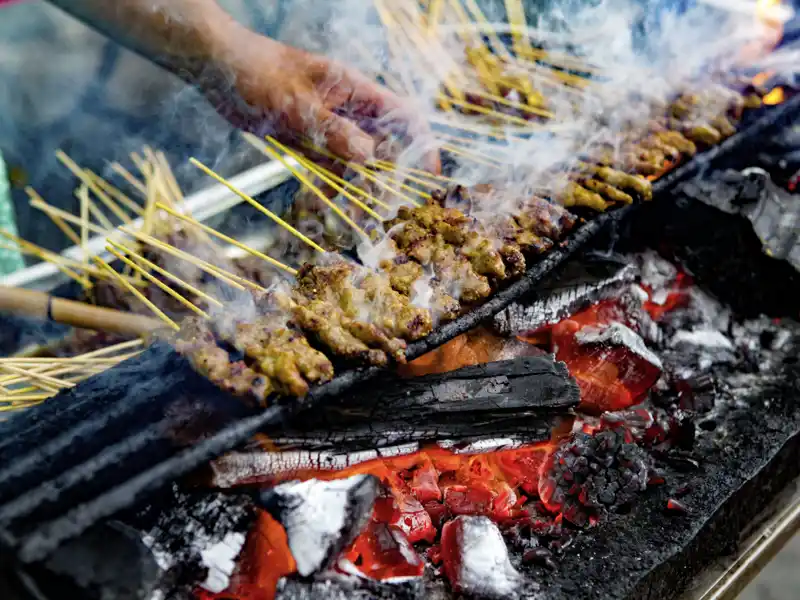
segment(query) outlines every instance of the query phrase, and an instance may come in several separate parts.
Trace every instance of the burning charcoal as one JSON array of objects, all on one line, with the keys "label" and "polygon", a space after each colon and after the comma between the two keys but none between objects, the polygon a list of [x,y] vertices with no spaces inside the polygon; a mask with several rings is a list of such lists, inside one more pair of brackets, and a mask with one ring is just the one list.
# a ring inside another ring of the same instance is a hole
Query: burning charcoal
[{"label": "burning charcoal", "polygon": [[344,548],[351,543],[360,532],[368,520],[378,493],[378,482],[376,478],[366,475],[358,475],[345,479],[328,481],[312,480],[281,484],[264,493],[261,498],[261,502],[268,512],[284,526],[292,554],[297,564],[297,572],[304,577],[331,566]]},{"label": "burning charcoal", "polygon": [[397,528],[373,520],[367,526],[364,532],[357,537],[353,545],[347,552],[344,557],[353,566],[349,567],[366,577],[377,580],[385,580],[397,578],[422,577],[424,570],[424,564],[403,532]]},{"label": "burning charcoal", "polygon": [[714,329],[699,329],[691,331],[683,330],[675,332],[669,343],[670,347],[681,353],[695,357],[701,369],[706,369],[715,364],[732,364],[736,359],[735,350],[731,341],[719,331]]},{"label": "burning charcoal", "polygon": [[553,341],[557,358],[565,362],[581,390],[581,409],[594,414],[627,408],[640,401],[660,377],[662,370],[661,360],[646,347],[638,335],[620,322],[593,326],[582,326],[573,320],[566,320],[553,328]]},{"label": "burning charcoal", "polygon": [[558,448],[551,456],[543,469],[539,484],[539,494],[546,508],[553,513],[561,513],[564,519],[579,527],[590,525],[606,510],[618,510],[632,502],[647,486],[651,468],[649,457],[640,447],[630,442],[629,436],[623,426],[612,428],[602,428],[591,434],[582,432],[575,435],[571,441]]},{"label": "burning charcoal", "polygon": [[679,514],[683,515],[688,513],[688,508],[684,504],[673,498],[669,498],[666,504],[666,511],[671,514]]},{"label": "burning charcoal", "polygon": [[522,582],[522,578],[512,565],[509,558],[507,547],[497,526],[488,517],[473,517],[461,516],[446,523],[442,531],[441,550],[443,561],[443,570],[455,592],[487,598],[505,598],[518,597],[518,591]]},{"label": "burning charcoal", "polygon": [[255,511],[248,496],[237,496],[214,493],[187,494],[174,488],[172,492],[172,500],[166,503],[167,508],[161,509],[150,508],[128,519],[129,523],[144,532],[142,540],[150,549],[162,572],[158,589],[169,597],[180,594],[180,590],[199,584],[210,591],[223,591],[228,584],[246,535],[253,524]]},{"label": "burning charcoal", "polygon": [[386,583],[367,580],[363,578],[332,573],[325,575],[324,579],[317,581],[312,581],[290,577],[283,578],[278,584],[274,600],[417,600],[421,600],[426,597],[420,581],[414,580],[408,580]]},{"label": "burning charcoal", "polygon": [[585,309],[595,303],[608,298],[617,297],[624,287],[634,282],[638,275],[637,265],[623,263],[613,260],[605,260],[584,264],[576,262],[567,266],[568,271],[560,274],[554,281],[545,282],[538,289],[533,303],[518,302],[513,304],[494,317],[494,326],[497,331],[505,335],[522,335],[556,323],[570,315]]}]

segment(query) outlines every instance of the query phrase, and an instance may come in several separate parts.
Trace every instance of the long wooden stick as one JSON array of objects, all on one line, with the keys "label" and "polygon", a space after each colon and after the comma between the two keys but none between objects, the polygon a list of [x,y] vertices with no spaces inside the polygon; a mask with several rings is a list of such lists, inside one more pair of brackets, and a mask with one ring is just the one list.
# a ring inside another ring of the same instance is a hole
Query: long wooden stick
[{"label": "long wooden stick", "polygon": [[144,304],[169,327],[177,331],[181,328],[168,316],[152,302],[147,298],[136,287],[131,284],[100,257],[95,256],[93,259],[99,266],[107,271],[111,276],[117,276],[119,282],[124,287]]},{"label": "long wooden stick", "polygon": [[176,257],[186,261],[196,266],[207,273],[219,279],[234,288],[244,291],[247,286],[260,291],[266,291],[261,286],[193,256],[156,238],[122,226],[121,231],[137,239]]},{"label": "long wooden stick", "polygon": [[199,297],[221,308],[223,305],[220,301],[159,266],[127,246],[109,239],[106,242],[132,258],[137,262],[145,266],[177,284],[182,286],[190,292]]},{"label": "long wooden stick", "polygon": [[[295,177],[298,181],[312,192],[340,218],[357,233],[365,239],[369,239],[368,234],[334,203],[308,178],[302,173],[296,169],[276,150],[267,146],[266,149],[273,159],[282,163]],[[278,149],[286,153],[286,147],[270,136],[266,136],[266,140]]]},{"label": "long wooden stick", "polygon": [[267,262],[273,266],[295,276],[298,270],[292,268],[277,260],[246,245],[202,223],[191,217],[181,214],[167,206],[161,203],[157,203],[156,207],[166,212],[176,218],[197,227],[205,232],[237,247],[252,255],[257,257]]},{"label": "long wooden stick", "polygon": [[[319,177],[327,184],[331,186],[357,206],[378,220],[383,222],[383,217],[374,211],[336,183],[332,178],[328,176],[328,171],[316,165],[305,157],[294,151],[272,138],[268,140],[279,150],[285,154],[293,158],[304,167]],[[349,225],[358,231],[360,228],[328,198],[319,190],[318,190],[324,203],[330,207]],[[365,235],[365,232],[360,231]]]},{"label": "long wooden stick", "polygon": [[235,187],[228,181],[194,158],[190,158],[190,163],[220,183],[224,185],[231,191],[255,208],[267,216],[279,225],[319,252],[324,254],[327,251],[312,240],[300,232],[278,216],[263,206],[251,197]]},{"label": "long wooden stick", "polygon": [[151,273],[109,245],[106,249],[113,255],[125,264],[141,274],[146,279],[158,287],[193,312],[207,319],[211,318],[207,313],[195,305],[183,296],[151,274]]},{"label": "long wooden stick", "polygon": [[80,302],[53,297],[43,292],[25,289],[0,286],[0,310],[58,322],[77,327],[128,335],[132,334],[139,335],[145,334],[159,328],[160,324],[157,320],[144,316],[117,310],[95,306]]}]

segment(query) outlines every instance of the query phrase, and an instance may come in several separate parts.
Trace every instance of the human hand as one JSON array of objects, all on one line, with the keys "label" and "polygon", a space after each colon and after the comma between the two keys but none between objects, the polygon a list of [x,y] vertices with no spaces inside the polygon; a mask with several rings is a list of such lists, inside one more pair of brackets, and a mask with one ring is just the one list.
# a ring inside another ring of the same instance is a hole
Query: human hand
[{"label": "human hand", "polygon": [[[330,59],[287,46],[244,29],[237,29],[215,59],[220,72],[226,74],[227,86],[214,80],[198,82],[200,86],[220,113],[237,126],[260,135],[269,134],[290,145],[300,147],[303,141],[309,141],[348,161],[364,162],[375,156],[386,138],[398,135],[405,140],[424,141],[429,132],[425,121],[417,116],[409,104],[357,71]],[[421,152],[423,166],[435,172],[440,170],[438,152]]]}]

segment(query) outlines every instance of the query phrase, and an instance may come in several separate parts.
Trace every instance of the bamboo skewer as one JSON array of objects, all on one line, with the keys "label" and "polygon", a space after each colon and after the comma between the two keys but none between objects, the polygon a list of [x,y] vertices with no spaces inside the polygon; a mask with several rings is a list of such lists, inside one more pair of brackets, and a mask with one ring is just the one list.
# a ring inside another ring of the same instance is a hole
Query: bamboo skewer
[{"label": "bamboo skewer", "polygon": [[192,264],[209,274],[219,279],[229,285],[241,291],[245,290],[247,286],[260,291],[265,291],[264,288],[256,284],[207,262],[197,258],[177,248],[149,235],[126,228],[122,226],[121,231],[137,239],[163,251],[169,254]]},{"label": "bamboo skewer", "polygon": [[111,165],[112,170],[122,177],[128,184],[139,192],[142,196],[146,197],[147,193],[146,185],[132,174],[123,166],[117,162],[113,162]]},{"label": "bamboo skewer", "polygon": [[58,391],[58,389],[66,387],[74,387],[74,384],[56,378],[46,374],[24,369],[9,365],[2,365],[4,369],[19,375],[24,375],[41,382],[50,386],[51,390]]},{"label": "bamboo skewer", "polygon": [[371,181],[389,193],[394,195],[406,202],[415,206],[419,206],[419,202],[407,196],[398,190],[394,189],[385,182],[371,173],[368,169],[355,163],[344,160],[325,149],[317,147],[307,141],[306,146],[311,150],[339,163],[344,165],[352,170],[356,173]]},{"label": "bamboo skewer", "polygon": [[[403,171],[391,167],[387,167],[382,165],[373,163],[372,166],[373,170],[382,171],[398,175],[407,180],[416,183],[421,186],[431,190],[437,190],[442,189],[442,186],[429,180],[425,180]],[[431,198],[429,194],[427,198]]]},{"label": "bamboo skewer", "polygon": [[[60,216],[49,213],[46,213],[47,215],[60,230],[64,233],[66,237],[76,245],[80,245],[80,239],[73,229],[67,225],[65,221]],[[42,197],[30,186],[26,186],[25,191],[31,201],[41,202],[43,205],[45,203]]]},{"label": "bamboo skewer", "polygon": [[254,199],[240,190],[239,190],[228,181],[204,165],[194,158],[190,158],[191,163],[206,174],[227,187],[228,189],[288,231],[319,252],[324,254],[326,251],[312,240],[304,235],[271,211],[264,207]]},{"label": "bamboo skewer", "polygon": [[[334,189],[335,189],[360,208],[378,220],[383,221],[383,217],[360,201],[352,196],[350,192],[356,193],[366,200],[374,203],[390,211],[390,206],[370,195],[350,182],[314,163],[307,158],[293,151],[291,153],[284,152],[293,158],[302,166],[308,170],[313,172]],[[266,150],[266,144],[254,135],[245,133],[243,135],[246,141],[263,153],[268,156],[272,156]],[[338,186],[342,186],[347,189],[345,190]]]},{"label": "bamboo skewer", "polygon": [[118,243],[108,238],[107,242],[114,247],[131,257],[137,262],[156,272],[177,284],[182,286],[195,295],[221,308],[223,305],[220,301],[188,283],[144,257],[125,245]]},{"label": "bamboo skewer", "polygon": [[118,188],[96,173],[86,168],[85,170],[87,174],[99,188],[103,190],[109,197],[113,197],[116,201],[123,205],[130,211],[138,216],[142,216],[144,213],[143,208]]},{"label": "bamboo skewer", "polygon": [[148,299],[134,286],[118,273],[100,257],[95,256],[93,259],[99,266],[107,271],[111,275],[117,277],[119,282],[131,293],[144,304],[169,327],[176,331],[181,328],[175,322],[153,303]]},{"label": "bamboo skewer", "polygon": [[[30,199],[29,205],[47,214],[52,218],[55,217],[59,218],[66,222],[72,223],[79,226],[85,225],[86,229],[94,233],[101,235],[109,235],[112,230],[105,229],[93,223],[85,221],[78,217],[68,212],[53,206],[37,196],[35,199]],[[77,245],[82,245],[79,238]]]},{"label": "bamboo skewer", "polygon": [[[312,182],[302,173],[296,169],[275,149],[266,146],[265,149],[270,155],[274,159],[282,163],[286,168],[292,172],[296,179],[314,193],[317,197],[340,217],[344,222],[365,239],[369,239],[367,233],[359,226],[335,204]],[[266,136],[266,140],[281,151],[288,154],[286,147],[270,136]]]},{"label": "bamboo skewer", "polygon": [[[0,229],[0,235],[16,244],[17,248],[12,248],[26,254],[34,255],[44,261],[52,263],[62,272],[70,278],[78,282],[83,288],[90,284],[87,279],[75,271],[74,267],[66,266],[69,264],[67,260],[36,245],[10,233],[4,230]],[[83,268],[84,264],[76,263],[78,268]]]},{"label": "bamboo skewer", "polygon": [[290,267],[277,260],[246,245],[198,221],[191,217],[181,214],[161,203],[157,203],[156,207],[166,212],[175,218],[179,219],[196,227],[203,231],[237,247],[252,255],[257,257],[267,262],[273,266],[286,272],[294,276],[297,274],[297,270]]},{"label": "bamboo skewer", "polygon": [[170,287],[155,277],[145,269],[122,254],[109,245],[106,249],[117,258],[140,274],[146,279],[158,287],[190,310],[203,317],[209,320],[210,316],[201,309]]}]

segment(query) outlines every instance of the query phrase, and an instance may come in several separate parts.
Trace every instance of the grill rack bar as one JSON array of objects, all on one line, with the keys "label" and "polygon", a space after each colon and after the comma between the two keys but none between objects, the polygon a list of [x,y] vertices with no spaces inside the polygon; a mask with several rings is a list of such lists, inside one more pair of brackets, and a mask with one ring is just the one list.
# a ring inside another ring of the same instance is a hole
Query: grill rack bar
[{"label": "grill rack bar", "polygon": [[[21,536],[13,534],[7,523],[0,520],[0,547],[27,563],[41,560],[62,543],[78,535],[100,520],[111,516],[142,500],[148,495],[234,447],[266,426],[274,426],[292,416],[377,375],[382,369],[371,367],[344,372],[328,383],[314,389],[303,401],[271,406],[261,412],[241,418],[214,434],[199,441],[89,499],[35,526]],[[409,346],[408,357],[413,359],[470,330],[534,288],[541,279],[563,263],[607,226],[617,223],[633,210],[633,205],[602,214],[573,233],[566,242],[529,269],[523,277],[498,293],[480,307],[442,327],[426,338]],[[697,174],[718,160],[786,125],[800,112],[800,96],[794,96],[779,106],[769,109],[748,127],[717,146],[698,156],[658,180],[653,186],[654,196],[663,196],[677,184]],[[67,416],[57,409],[58,402],[55,398],[40,408],[21,416],[27,427],[21,436],[37,434],[41,426],[52,426],[55,419]],[[35,439],[22,440],[23,454],[6,463],[24,459],[26,454],[40,452]],[[91,459],[75,465],[74,470],[86,478],[92,477]],[[135,367],[135,359],[130,359],[133,364],[120,366],[94,378],[111,377],[117,369]],[[0,481],[4,480],[7,467],[0,468]],[[131,437],[114,445],[118,448],[130,442]],[[146,431],[138,430],[131,435],[147,435]],[[31,505],[26,514],[30,514],[39,507]],[[46,462],[51,458],[40,455],[38,460]],[[0,504],[0,515],[8,504]],[[155,426],[164,425],[163,417]],[[96,419],[102,419],[104,415],[92,415]]]}]

